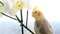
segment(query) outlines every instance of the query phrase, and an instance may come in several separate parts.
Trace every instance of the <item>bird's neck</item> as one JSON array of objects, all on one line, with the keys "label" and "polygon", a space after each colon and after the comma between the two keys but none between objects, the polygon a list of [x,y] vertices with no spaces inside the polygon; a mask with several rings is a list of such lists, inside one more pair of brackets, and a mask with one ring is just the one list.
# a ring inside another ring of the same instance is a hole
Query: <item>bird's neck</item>
[{"label": "bird's neck", "polygon": [[40,17],[35,17],[35,20],[40,20],[44,19],[44,16],[38,16]]}]

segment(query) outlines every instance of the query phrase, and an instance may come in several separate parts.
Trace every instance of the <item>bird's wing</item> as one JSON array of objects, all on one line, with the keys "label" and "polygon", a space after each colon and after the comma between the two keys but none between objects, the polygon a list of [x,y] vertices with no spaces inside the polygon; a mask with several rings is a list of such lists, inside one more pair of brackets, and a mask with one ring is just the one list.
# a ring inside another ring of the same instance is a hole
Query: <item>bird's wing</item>
[{"label": "bird's wing", "polygon": [[40,24],[41,22],[41,27],[39,31],[41,34],[52,34],[52,27],[51,26],[46,19],[45,19],[41,20]]}]

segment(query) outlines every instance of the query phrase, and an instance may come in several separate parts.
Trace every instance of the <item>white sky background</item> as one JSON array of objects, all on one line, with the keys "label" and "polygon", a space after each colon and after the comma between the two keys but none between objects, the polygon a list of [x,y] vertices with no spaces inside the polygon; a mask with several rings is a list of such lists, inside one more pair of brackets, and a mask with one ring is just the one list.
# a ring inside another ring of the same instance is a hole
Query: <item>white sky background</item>
[{"label": "white sky background", "polygon": [[[41,10],[48,21],[52,24],[52,21],[54,23],[54,22],[60,22],[60,0],[30,0],[30,5],[31,6],[29,11],[29,21],[28,21],[29,22],[28,25],[30,29],[32,29],[33,31],[34,19],[32,18],[31,13],[33,12],[31,11],[32,9],[35,5],[38,5],[38,9]],[[18,33],[18,34],[21,32],[18,30],[20,28],[19,25],[18,25],[19,23],[17,21],[15,21],[4,16],[4,17],[0,18],[0,24],[1,24],[0,29],[1,30],[0,32],[1,34],[9,34],[10,33],[10,34],[17,34]],[[25,11],[26,10],[25,8],[23,9],[23,18],[24,18],[24,24],[25,24],[25,18],[26,18],[26,11]],[[5,32],[4,30],[4,27],[8,28],[6,30],[8,31]],[[17,31],[14,32],[14,27]],[[17,15],[19,16],[19,11]],[[14,32],[14,33],[12,33],[12,32]],[[3,28],[3,31],[2,28]],[[1,32],[4,32],[4,33]],[[2,25],[2,24],[4,24]],[[2,28],[1,27],[2,26]],[[12,27],[10,28],[10,27]],[[12,29],[10,30],[10,29]],[[11,32],[11,31],[13,31]],[[16,32],[18,32],[16,33]],[[10,1],[9,1],[10,2]],[[57,24],[57,23],[56,23]],[[5,25],[4,25],[5,24]],[[9,24],[10,24],[10,25]],[[55,26],[54,26],[55,27]],[[57,29],[58,29],[58,28]],[[8,32],[8,33],[7,33]],[[26,34],[27,34],[27,33]]]}]

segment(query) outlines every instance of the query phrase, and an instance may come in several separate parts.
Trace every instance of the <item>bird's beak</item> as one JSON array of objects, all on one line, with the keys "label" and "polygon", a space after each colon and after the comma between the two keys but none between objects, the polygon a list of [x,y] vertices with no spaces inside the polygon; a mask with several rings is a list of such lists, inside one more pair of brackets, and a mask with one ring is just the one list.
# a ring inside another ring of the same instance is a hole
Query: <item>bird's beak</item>
[{"label": "bird's beak", "polygon": [[34,17],[34,14],[32,12],[32,17]]}]

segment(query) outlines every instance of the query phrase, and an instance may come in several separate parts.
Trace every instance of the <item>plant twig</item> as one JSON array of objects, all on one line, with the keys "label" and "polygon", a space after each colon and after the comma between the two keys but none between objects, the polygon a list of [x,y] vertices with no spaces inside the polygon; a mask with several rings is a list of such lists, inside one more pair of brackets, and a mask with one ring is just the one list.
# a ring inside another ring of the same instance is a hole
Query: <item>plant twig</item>
[{"label": "plant twig", "polygon": [[[14,18],[9,16],[2,12],[0,13],[3,14],[3,15],[12,19],[17,20],[20,22],[18,23],[22,23],[22,21],[18,19],[20,18],[18,18],[16,14],[16,17],[17,19]],[[27,27],[23,24],[22,25],[23,27],[27,29],[27,30],[33,34],[35,33],[33,32]]]},{"label": "plant twig", "polygon": [[23,21],[22,10],[20,10],[21,18],[21,26],[22,34],[24,34],[24,30],[22,25],[23,23]]},{"label": "plant twig", "polygon": [[6,13],[1,12],[2,15],[3,13],[3,15],[12,19],[16,20],[18,20],[14,18],[5,14]]},{"label": "plant twig", "polygon": [[28,10],[27,10],[26,21],[26,26],[27,28],[28,20]]},{"label": "plant twig", "polygon": [[35,33],[33,32],[21,22],[17,16],[18,15],[15,15],[19,23],[21,23],[23,27],[27,29],[27,30],[33,34]]}]

